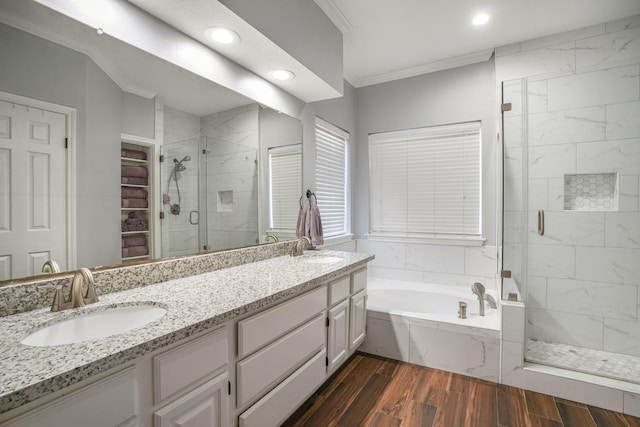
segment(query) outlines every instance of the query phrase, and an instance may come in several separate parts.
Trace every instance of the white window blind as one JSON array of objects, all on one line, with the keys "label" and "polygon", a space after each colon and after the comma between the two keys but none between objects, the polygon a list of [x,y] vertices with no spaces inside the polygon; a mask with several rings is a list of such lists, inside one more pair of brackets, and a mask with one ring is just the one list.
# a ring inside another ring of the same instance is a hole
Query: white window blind
[{"label": "white window blind", "polygon": [[369,135],[370,157],[370,234],[415,237],[435,237],[447,235],[468,236],[481,236],[481,126],[480,122],[465,123],[376,134]]},{"label": "white window blind", "polygon": [[270,228],[276,230],[281,230],[294,231],[296,227],[297,218],[299,207],[299,199],[302,188],[302,149],[300,144],[269,148],[269,197],[270,219]]},{"label": "white window blind", "polygon": [[335,236],[343,235],[348,233],[347,220],[348,216],[347,203],[347,158],[349,134],[342,130],[321,119],[316,118],[315,125],[316,155],[316,194],[321,216],[324,235],[325,238]]}]

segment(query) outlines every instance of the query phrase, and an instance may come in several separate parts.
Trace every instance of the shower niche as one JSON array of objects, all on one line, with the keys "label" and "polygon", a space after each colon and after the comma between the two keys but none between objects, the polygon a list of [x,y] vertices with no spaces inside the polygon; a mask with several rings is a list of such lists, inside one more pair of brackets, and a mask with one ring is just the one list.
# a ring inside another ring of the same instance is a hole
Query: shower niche
[{"label": "shower niche", "polygon": [[617,177],[617,173],[603,173],[601,174],[565,174],[564,179],[564,211],[618,211]]}]

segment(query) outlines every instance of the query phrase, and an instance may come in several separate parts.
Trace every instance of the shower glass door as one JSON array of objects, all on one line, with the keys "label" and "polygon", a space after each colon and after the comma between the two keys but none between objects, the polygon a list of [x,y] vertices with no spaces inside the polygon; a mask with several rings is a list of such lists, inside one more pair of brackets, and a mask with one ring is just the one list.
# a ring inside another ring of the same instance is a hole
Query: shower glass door
[{"label": "shower glass door", "polygon": [[162,257],[168,257],[192,254],[201,250],[203,245],[200,240],[199,225],[200,221],[199,196],[200,177],[199,152],[200,141],[197,137],[192,139],[165,144],[161,149],[165,160],[161,163],[162,211],[165,217],[161,220],[162,240]]},{"label": "shower glass door", "polygon": [[638,199],[640,176],[640,129],[636,115],[640,104],[637,93],[620,89],[634,80],[619,67],[561,76],[546,76],[503,82],[503,102],[512,104],[503,116],[503,268],[512,271],[513,280],[503,283],[503,298],[510,290],[519,292],[526,305],[526,357],[528,361],[640,383],[640,328],[638,291],[640,284],[640,210]]}]

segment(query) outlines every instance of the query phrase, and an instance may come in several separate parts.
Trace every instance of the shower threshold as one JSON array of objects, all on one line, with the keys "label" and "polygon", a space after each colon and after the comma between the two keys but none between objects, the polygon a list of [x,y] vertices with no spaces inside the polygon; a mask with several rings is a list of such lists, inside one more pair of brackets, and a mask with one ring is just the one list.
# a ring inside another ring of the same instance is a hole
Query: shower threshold
[{"label": "shower threshold", "polygon": [[550,343],[527,339],[526,360],[528,362],[551,366],[600,376],[633,383],[640,384],[640,357],[615,353],[556,343]]}]

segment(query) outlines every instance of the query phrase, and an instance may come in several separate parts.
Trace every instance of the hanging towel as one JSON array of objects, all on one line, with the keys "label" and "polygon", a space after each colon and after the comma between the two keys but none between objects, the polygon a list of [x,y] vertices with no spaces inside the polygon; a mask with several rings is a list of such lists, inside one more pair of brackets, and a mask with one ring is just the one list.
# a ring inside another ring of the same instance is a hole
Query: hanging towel
[{"label": "hanging towel", "polygon": [[306,218],[305,235],[311,240],[311,244],[313,247],[322,245],[324,244],[322,227],[320,213],[319,209],[317,205],[310,207],[309,208]]},{"label": "hanging towel", "polygon": [[296,237],[298,238],[306,236],[306,221],[309,207],[308,202],[306,202],[300,206],[296,228]]}]

